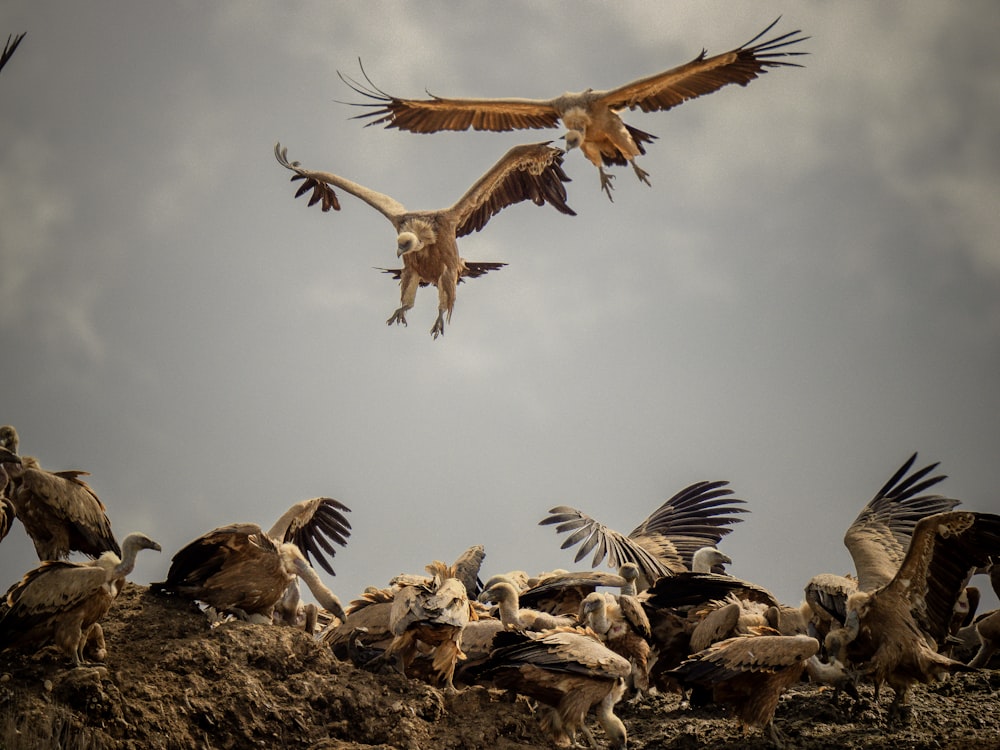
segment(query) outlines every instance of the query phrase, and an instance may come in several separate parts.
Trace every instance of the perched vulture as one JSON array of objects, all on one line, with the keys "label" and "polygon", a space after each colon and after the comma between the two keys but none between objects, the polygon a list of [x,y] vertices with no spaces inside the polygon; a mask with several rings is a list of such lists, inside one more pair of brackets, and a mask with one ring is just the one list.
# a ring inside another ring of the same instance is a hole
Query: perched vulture
[{"label": "perched vulture", "polygon": [[627,536],[609,528],[579,510],[566,506],[557,506],[538,524],[543,525],[557,524],[556,533],[572,532],[562,544],[562,550],[581,543],[575,558],[577,562],[594,550],[591,566],[596,567],[607,557],[609,566],[616,569],[628,561],[639,566],[640,577],[637,587],[641,590],[647,588],[658,578],[693,569],[694,555],[701,548],[717,546],[723,536],[731,532],[730,526],[742,520],[735,515],[747,511],[739,506],[745,501],[732,497],[726,481],[701,481],[685,488],[666,501]]},{"label": "perched vulture", "polygon": [[484,590],[479,597],[479,601],[497,603],[500,621],[506,629],[539,631],[560,627],[573,626],[577,624],[577,617],[555,615],[544,611],[520,607],[518,590],[510,583],[500,580]]},{"label": "perched vulture", "polygon": [[367,647],[384,651],[393,640],[393,635],[389,627],[389,617],[395,591],[391,589],[381,589],[370,587],[363,592],[360,598],[352,601],[347,607],[345,617],[339,621],[335,621],[320,634],[319,639],[326,643],[340,660],[350,659],[349,649],[351,636],[357,631]]},{"label": "perched vulture", "polygon": [[595,592],[586,597],[581,604],[580,617],[581,624],[593,630],[611,650],[629,660],[631,666],[630,686],[641,693],[649,689],[649,672],[651,652],[649,641],[651,637],[650,622],[637,597],[630,595],[614,595],[609,593]]},{"label": "perched vulture", "polygon": [[615,588],[624,593],[635,593],[634,581],[637,574],[637,566],[628,562],[620,568],[618,574],[596,571],[584,571],[576,572],[562,571],[540,576],[534,585],[519,593],[519,601],[521,605],[558,615],[566,615],[577,616],[584,599],[599,588]]},{"label": "perched vulture", "polygon": [[938,653],[947,636],[957,600],[975,569],[987,567],[1000,548],[1000,515],[960,511],[950,511],[921,518],[914,528],[908,550],[892,579],[872,591],[863,587],[849,598],[845,626],[827,635],[828,652],[844,654],[844,663],[871,677],[877,690],[886,683],[896,692],[888,713],[891,719],[908,711],[908,690],[915,682],[929,683],[948,673],[970,669],[965,664]]},{"label": "perched vulture", "polygon": [[9,476],[3,464],[21,464],[21,458],[4,448],[0,448],[0,542],[6,536],[10,529],[16,516],[13,503],[7,496],[7,489],[9,482]]},{"label": "perched vulture", "polygon": [[777,20],[747,43],[727,52],[707,58],[705,51],[689,63],[607,90],[588,89],[578,93],[566,93],[551,99],[457,99],[432,96],[428,99],[401,99],[379,90],[366,75],[367,86],[338,73],[343,81],[356,92],[374,101],[351,104],[371,109],[358,118],[371,118],[368,124],[420,133],[468,130],[507,131],[518,129],[558,127],[560,119],[567,131],[565,137],[568,150],[577,146],[599,170],[601,187],[611,199],[612,177],[603,167],[631,165],[639,179],[649,185],[648,174],[635,163],[635,157],[645,153],[644,144],[652,142],[655,137],[623,122],[618,113],[623,110],[664,111],[733,83],[745,86],[769,69],[776,67],[802,67],[795,63],[780,59],[807,53],[786,51],[789,46],[807,40],[796,30],[754,45],[775,26]]},{"label": "perched vulture", "polygon": [[395,638],[385,652],[386,659],[396,659],[398,654],[397,668],[404,675],[416,656],[421,643],[432,648],[432,666],[435,677],[450,690],[454,690],[454,673],[458,661],[466,658],[461,648],[462,632],[471,619],[472,608],[465,587],[459,579],[449,575],[452,571],[443,564],[436,561],[427,567],[432,576],[428,582],[416,582],[402,587],[395,593],[389,617],[389,628]]},{"label": "perched vulture", "polygon": [[388,219],[397,232],[397,256],[402,257],[403,269],[389,271],[400,278],[401,305],[386,322],[406,325],[405,313],[413,307],[418,287],[429,284],[438,288],[438,315],[430,331],[434,338],[444,333],[445,319],[450,320],[456,298],[456,286],[463,277],[475,277],[505,264],[467,262],[459,256],[457,238],[483,229],[491,217],[507,207],[528,200],[540,206],[548,203],[564,214],[576,215],[566,203],[567,194],[563,183],[570,181],[562,169],[563,152],[544,143],[514,146],[492,167],[475,182],[458,201],[449,208],[427,211],[409,211],[394,199],[332,173],[307,170],[297,162],[288,162],[287,151],[276,144],[275,155],[280,164],[295,173],[290,180],[303,180],[296,194],[296,198],[311,190],[310,206],[320,201],[324,211],[341,209],[334,188],[339,188],[361,199]]},{"label": "perched vulture", "polygon": [[[126,576],[133,571],[137,552],[142,549],[160,550],[159,544],[142,534],[134,533],[124,538],[122,558],[109,550],[95,560],[84,562],[73,562],[57,560],[46,561],[24,575],[20,582],[8,591],[5,610],[0,618],[0,649],[31,645],[41,647],[52,642],[78,667],[83,663],[84,648],[88,641],[96,640],[103,650],[103,637],[99,623],[124,585]],[[103,659],[105,654],[99,653],[98,658]]]},{"label": "perched vulture", "polygon": [[0,71],[5,66],[23,39],[26,34],[26,32],[14,36],[10,34],[3,50],[0,54]]},{"label": "perched vulture", "polygon": [[[42,469],[35,457],[21,456],[19,461],[6,462],[2,465],[9,478],[6,497],[30,538],[41,561],[67,558],[74,550],[95,559],[107,550],[121,556],[121,550],[114,536],[104,505],[87,483],[79,477],[88,476],[88,472],[76,470],[50,472]],[[5,425],[0,428],[0,448],[6,449],[4,455],[17,454],[19,443],[17,432],[13,426]],[[0,454],[0,461],[6,460]]]},{"label": "perched vulture", "polygon": [[335,575],[326,556],[336,554],[332,542],[344,546],[350,533],[350,525],[343,513],[350,510],[336,499],[320,497],[296,503],[266,533],[257,524],[239,523],[217,528],[195,539],[173,556],[166,581],[151,584],[153,592],[178,595],[203,602],[221,613],[231,614],[244,619],[271,620],[275,609],[282,602],[294,613],[294,596],[289,596],[287,590],[297,585],[298,577],[304,581],[319,603],[337,617],[343,619],[344,613],[338,598],[327,588],[309,562],[310,553],[329,574]]},{"label": "perched vulture", "polygon": [[933,463],[911,472],[918,455],[914,452],[862,509],[845,533],[844,542],[852,556],[857,576],[824,573],[813,577],[805,586],[805,599],[811,610],[813,626],[822,643],[829,631],[843,625],[846,617],[848,598],[858,590],[871,591],[889,582],[895,575],[905,555],[916,524],[922,517],[952,510],[959,504],[958,500],[924,492],[946,479],[942,474],[930,476],[939,463]]},{"label": "perched vulture", "polygon": [[592,708],[609,739],[610,748],[624,749],[628,740],[625,725],[614,713],[614,706],[622,697],[631,668],[627,660],[607,648],[593,632],[572,628],[540,632],[501,631],[496,634],[493,642],[494,648],[482,671],[497,687],[515,691],[550,707],[551,711],[543,715],[541,723],[556,745],[570,747],[578,730],[586,735],[592,747],[597,747],[584,721]]},{"label": "perched vulture", "polygon": [[800,679],[809,659],[817,653],[820,645],[815,638],[805,635],[743,635],[720,641],[693,655],[670,672],[684,685],[710,690],[713,702],[730,705],[746,731],[752,728],[767,728],[772,740],[779,746],[785,743],[774,725],[773,720],[781,692]]}]

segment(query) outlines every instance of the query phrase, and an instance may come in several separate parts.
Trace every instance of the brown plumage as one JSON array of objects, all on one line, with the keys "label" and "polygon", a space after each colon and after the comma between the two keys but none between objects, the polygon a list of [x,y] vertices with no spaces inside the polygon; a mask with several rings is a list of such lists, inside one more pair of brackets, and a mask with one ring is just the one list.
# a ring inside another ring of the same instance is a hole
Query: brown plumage
[{"label": "brown plumage", "polygon": [[597,567],[606,557],[609,565],[616,569],[628,562],[635,563],[639,568],[638,590],[644,590],[660,577],[692,569],[695,553],[702,548],[717,546],[723,536],[731,532],[730,526],[743,520],[734,515],[747,512],[739,506],[745,501],[733,497],[726,481],[703,481],[688,486],[663,503],[627,536],[607,527],[584,513],[568,506],[560,506],[550,509],[549,514],[539,525],[557,524],[556,533],[572,532],[561,545],[562,549],[581,544],[574,561],[579,561],[593,550],[592,566]]},{"label": "brown plumage", "polygon": [[602,167],[631,164],[638,178],[649,185],[648,174],[635,163],[635,157],[645,153],[644,144],[653,141],[655,137],[623,122],[618,113],[626,108],[645,112],[664,111],[733,83],[745,86],[769,69],[776,67],[800,67],[796,63],[779,59],[806,53],[786,51],[789,46],[807,40],[793,31],[760,43],[754,44],[775,26],[777,20],[747,43],[727,52],[708,57],[705,51],[689,63],[607,90],[567,93],[551,99],[463,99],[457,98],[401,99],[381,91],[366,76],[367,86],[340,74],[341,79],[358,93],[374,101],[353,104],[371,109],[358,117],[371,118],[369,124],[421,133],[468,130],[508,131],[516,129],[556,127],[561,120],[566,129],[567,148],[580,147],[585,156],[599,169],[601,187],[611,199],[611,177]]},{"label": "brown plumage", "polygon": [[[0,648],[39,647],[53,643],[78,667],[83,661],[84,648],[90,636],[96,636],[99,644],[104,645],[98,622],[107,612],[112,602],[124,585],[126,577],[133,570],[137,553],[142,549],[160,550],[160,545],[144,535],[135,533],[127,536],[123,543],[124,554],[120,557],[109,550],[95,560],[86,562],[48,561],[25,574],[20,582],[8,591],[5,610],[0,618]],[[98,654],[100,660],[105,654]]]},{"label": "brown plumage", "polygon": [[638,599],[634,596],[595,592],[586,596],[581,605],[579,618],[582,624],[596,632],[611,650],[629,660],[631,666],[630,686],[641,693],[649,689],[649,663],[651,652],[649,641],[651,637],[650,622]]},{"label": "brown plumage", "polygon": [[3,50],[0,54],[0,71],[5,66],[25,36],[26,32],[16,35],[8,35],[8,39]]},{"label": "brown plumage", "polygon": [[720,641],[693,655],[670,672],[686,686],[710,690],[714,702],[730,705],[746,731],[752,728],[767,728],[775,743],[781,745],[784,741],[772,722],[781,692],[800,679],[807,662],[819,649],[818,640],[806,635],[743,635]]},{"label": "brown plumage", "polygon": [[17,455],[4,448],[0,447],[0,542],[5,538],[13,524],[16,515],[13,503],[7,496],[7,490],[10,478],[3,464],[21,464],[21,459]]},{"label": "brown plumage", "polygon": [[843,652],[847,664],[870,676],[877,688],[887,683],[896,693],[890,708],[891,719],[907,708],[908,690],[914,684],[931,682],[948,673],[969,669],[965,665],[938,653],[946,638],[957,600],[975,569],[987,566],[1000,549],[1000,515],[952,511],[925,517],[916,523],[906,555],[892,579],[874,591],[860,590],[848,600],[848,615],[843,629],[831,632],[827,639],[829,650]]},{"label": "brown plumage", "polygon": [[331,173],[303,169],[298,162],[288,162],[287,151],[276,144],[275,155],[280,164],[296,174],[290,179],[303,181],[295,197],[312,190],[309,205],[320,202],[324,211],[341,209],[334,187],[344,190],[367,203],[388,219],[397,232],[397,256],[403,258],[403,267],[400,271],[401,303],[386,324],[406,324],[406,312],[413,307],[418,287],[422,284],[430,284],[438,288],[438,314],[430,333],[435,338],[444,332],[445,318],[450,321],[456,298],[456,286],[462,277],[479,275],[502,264],[469,264],[459,256],[457,238],[482,229],[492,217],[506,207],[528,200],[540,206],[548,203],[564,214],[575,215],[566,203],[565,182],[570,181],[561,168],[563,152],[544,143],[514,146],[493,166],[477,180],[455,204],[448,208],[430,211],[409,211],[393,198]]},{"label": "brown plumage", "polygon": [[[51,472],[42,468],[36,458],[22,455],[19,462],[8,462],[3,465],[9,479],[6,495],[14,513],[31,539],[40,561],[66,558],[74,551],[95,559],[107,550],[121,556],[121,550],[115,537],[104,505],[91,488],[81,477],[88,476],[88,472],[77,470]],[[15,428],[9,424],[0,427],[0,447],[14,454],[18,453],[19,441]]]},{"label": "brown plumage", "polygon": [[518,590],[511,584],[500,580],[486,589],[478,597],[481,602],[491,602],[497,604],[498,616],[505,628],[515,630],[525,630],[538,631],[560,627],[573,626],[577,624],[577,617],[552,614],[548,612],[520,606]]},{"label": "brown plumage", "polygon": [[567,571],[553,572],[542,576],[529,588],[518,593],[520,605],[557,615],[577,615],[584,598],[599,588],[615,588],[621,591],[631,590],[634,594],[634,575],[637,569],[634,564],[626,563],[617,574],[600,571]]},{"label": "brown plumage", "polygon": [[571,746],[577,732],[582,732],[589,738],[591,747],[597,747],[585,723],[586,715],[593,709],[608,738],[610,748],[625,749],[628,735],[624,724],[614,713],[614,706],[622,696],[631,667],[627,660],[606,647],[594,632],[570,629],[540,632],[501,631],[493,639],[494,648],[482,671],[497,687],[513,690],[536,700],[552,709],[541,718],[543,728],[558,746]]},{"label": "brown plumage", "polygon": [[337,597],[327,588],[309,562],[308,555],[312,554],[327,573],[334,574],[326,555],[334,555],[333,542],[344,546],[350,533],[350,525],[343,513],[350,510],[333,498],[314,498],[294,504],[267,533],[255,524],[233,524],[217,528],[195,539],[174,555],[166,581],[151,584],[153,592],[179,595],[203,602],[218,611],[243,618],[270,621],[275,608],[284,598],[285,606],[294,611],[296,597],[286,597],[289,587],[297,586],[297,579],[302,579],[321,605],[338,618],[344,618],[344,612]]}]

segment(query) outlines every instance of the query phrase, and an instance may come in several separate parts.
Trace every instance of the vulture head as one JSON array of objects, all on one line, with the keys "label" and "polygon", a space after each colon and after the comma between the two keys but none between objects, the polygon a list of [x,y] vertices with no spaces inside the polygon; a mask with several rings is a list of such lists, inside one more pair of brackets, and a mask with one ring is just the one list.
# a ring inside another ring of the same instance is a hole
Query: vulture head
[{"label": "vulture head", "polygon": [[731,558],[724,554],[714,547],[704,547],[697,550],[692,557],[692,571],[698,573],[712,573],[725,574],[723,566],[727,564],[732,564]]},{"label": "vulture head", "polygon": [[18,453],[19,441],[18,433],[12,425],[4,425],[0,427],[0,446],[10,452],[16,454]]},{"label": "vulture head", "polygon": [[432,226],[429,222],[419,219],[410,219],[403,224],[397,236],[397,257],[417,252],[435,243],[436,235]]}]

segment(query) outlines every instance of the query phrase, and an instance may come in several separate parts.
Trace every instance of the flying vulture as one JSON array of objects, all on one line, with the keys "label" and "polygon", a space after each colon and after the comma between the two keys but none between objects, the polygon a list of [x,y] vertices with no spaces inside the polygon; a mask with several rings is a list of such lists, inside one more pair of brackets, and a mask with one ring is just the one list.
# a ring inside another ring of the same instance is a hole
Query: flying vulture
[{"label": "flying vulture", "polygon": [[596,568],[607,556],[608,564],[615,569],[628,562],[635,563],[639,568],[638,590],[648,588],[656,579],[693,569],[695,552],[705,547],[715,547],[732,529],[728,527],[742,520],[734,514],[747,512],[739,506],[745,501],[732,497],[726,481],[703,481],[688,486],[666,501],[627,536],[611,529],[582,512],[568,506],[558,506],[551,509],[540,525],[556,524],[557,533],[572,532],[561,545],[562,549],[581,544],[574,561],[579,561],[593,550],[592,566]]},{"label": "flying vulture", "polygon": [[639,179],[649,185],[648,174],[635,163],[635,157],[645,153],[644,144],[652,142],[656,137],[623,122],[619,114],[622,110],[664,111],[733,83],[745,86],[772,67],[802,67],[783,58],[806,54],[787,50],[790,46],[806,40],[798,30],[756,43],[776,25],[776,20],[747,43],[727,52],[709,57],[704,49],[692,62],[607,90],[587,90],[577,93],[566,93],[551,99],[525,99],[513,98],[479,99],[444,98],[431,95],[430,99],[402,99],[388,94],[376,87],[365,74],[368,86],[338,73],[343,81],[355,91],[373,101],[351,104],[371,109],[357,117],[371,119],[367,124],[421,133],[468,130],[508,131],[516,129],[557,127],[561,120],[567,131],[565,136],[567,149],[578,147],[599,170],[601,186],[610,199],[613,175],[606,173],[603,167],[631,165]]},{"label": "flying vulture", "polygon": [[622,750],[627,746],[627,733],[624,724],[614,713],[614,706],[622,697],[631,668],[628,660],[608,649],[593,632],[580,629],[560,629],[541,632],[500,631],[493,637],[494,648],[482,671],[484,676],[491,678],[496,687],[515,691],[548,706],[551,710],[541,717],[542,727],[559,747],[569,747],[575,741],[576,732],[582,732],[588,737],[591,747],[597,747],[585,723],[586,716],[592,709],[608,737],[611,749]]},{"label": "flying vulture", "polygon": [[450,320],[456,298],[456,286],[463,277],[475,277],[504,264],[467,262],[459,256],[457,238],[482,229],[492,217],[506,207],[528,200],[540,206],[548,203],[564,214],[576,215],[566,203],[567,196],[564,183],[570,181],[562,169],[563,152],[544,143],[514,146],[492,167],[475,182],[457,202],[448,208],[430,211],[409,211],[394,199],[332,173],[307,170],[297,162],[288,162],[287,150],[275,144],[275,156],[280,164],[293,172],[292,181],[302,180],[295,197],[312,190],[309,205],[321,203],[323,211],[340,210],[340,204],[334,188],[342,189],[367,203],[391,222],[397,233],[397,256],[402,257],[403,269],[389,271],[400,278],[401,305],[386,322],[406,325],[406,312],[413,307],[418,286],[430,284],[438,288],[438,315],[430,331],[434,338],[444,333],[445,319]]},{"label": "flying vulture", "polygon": [[766,728],[776,745],[784,745],[783,738],[774,725],[773,720],[781,692],[800,679],[809,659],[817,653],[820,643],[809,635],[791,635],[751,634],[733,637],[716,643],[688,658],[670,672],[684,685],[711,691],[713,701],[731,706],[745,730],[752,728]]},{"label": "flying vulture", "polygon": [[26,34],[26,32],[14,36],[10,34],[3,50],[0,54],[0,71],[5,66],[23,39]]},{"label": "flying vulture", "polygon": [[[95,640],[103,646],[103,638],[99,623],[124,585],[126,576],[132,572],[138,551],[142,549],[160,550],[159,544],[142,534],[134,533],[127,536],[122,545],[124,551],[121,557],[110,551],[104,553],[96,560],[81,562],[51,560],[30,571],[7,592],[6,606],[0,619],[0,649],[32,645],[40,647],[52,642],[78,667],[83,663],[84,648],[88,642]],[[103,659],[104,653],[99,653],[97,657]]]},{"label": "flying vulture", "polygon": [[[848,599],[845,626],[827,635],[827,648],[832,653],[842,653],[844,663],[871,677],[877,688],[887,683],[895,693],[889,712],[890,720],[909,713],[908,690],[915,682],[929,683],[948,673],[970,669],[965,664],[938,653],[947,638],[957,599],[974,571],[989,566],[1000,549],[1000,515],[960,511],[949,511],[924,517],[915,524],[906,554],[892,579],[873,590],[865,588],[866,574],[859,569],[861,588]],[[874,560],[871,567],[883,569],[887,561],[880,565]]]},{"label": "flying vulture", "polygon": [[88,476],[88,472],[77,470],[50,472],[42,468],[35,457],[22,456],[16,461],[8,461],[3,457],[18,453],[19,441],[16,429],[9,424],[0,427],[0,446],[5,452],[0,459],[9,478],[6,497],[30,538],[41,561],[67,558],[74,550],[96,559],[106,550],[121,556],[121,550],[111,528],[105,507],[91,488],[81,477]]},{"label": "flying vulture", "polygon": [[203,602],[217,611],[242,618],[271,621],[275,608],[283,600],[288,603],[287,590],[301,578],[322,606],[340,619],[344,619],[344,612],[338,599],[323,583],[309,561],[310,554],[331,576],[335,574],[326,556],[336,554],[332,542],[344,546],[350,533],[350,524],[344,515],[350,509],[333,498],[320,497],[296,503],[266,532],[253,523],[237,523],[217,528],[195,539],[173,556],[166,581],[151,584],[153,592],[179,595]]}]

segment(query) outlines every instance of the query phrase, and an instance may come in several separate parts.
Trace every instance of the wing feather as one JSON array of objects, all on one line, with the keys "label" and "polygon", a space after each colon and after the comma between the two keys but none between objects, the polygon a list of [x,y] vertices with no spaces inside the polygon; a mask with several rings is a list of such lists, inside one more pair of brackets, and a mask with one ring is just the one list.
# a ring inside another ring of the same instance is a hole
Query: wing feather
[{"label": "wing feather", "polygon": [[336,575],[327,556],[333,557],[336,552],[333,543],[345,547],[351,532],[351,525],[344,514],[350,512],[349,508],[338,500],[327,497],[318,497],[298,502],[290,507],[267,533],[271,538],[293,543],[300,549],[307,560],[312,561],[310,555],[329,575]]}]

